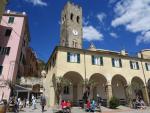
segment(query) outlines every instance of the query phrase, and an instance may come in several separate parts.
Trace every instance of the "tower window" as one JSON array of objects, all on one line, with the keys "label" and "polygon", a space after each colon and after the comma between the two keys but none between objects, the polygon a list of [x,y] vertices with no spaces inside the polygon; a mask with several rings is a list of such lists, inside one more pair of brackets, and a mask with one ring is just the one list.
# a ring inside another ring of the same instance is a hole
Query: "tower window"
[{"label": "tower window", "polygon": [[77,15],[77,23],[79,23],[80,19],[79,15],[78,17]]},{"label": "tower window", "polygon": [[73,40],[73,44],[72,42],[74,48],[77,48],[77,41],[75,40]]},{"label": "tower window", "polygon": [[70,19],[73,21],[73,14],[71,13]]}]

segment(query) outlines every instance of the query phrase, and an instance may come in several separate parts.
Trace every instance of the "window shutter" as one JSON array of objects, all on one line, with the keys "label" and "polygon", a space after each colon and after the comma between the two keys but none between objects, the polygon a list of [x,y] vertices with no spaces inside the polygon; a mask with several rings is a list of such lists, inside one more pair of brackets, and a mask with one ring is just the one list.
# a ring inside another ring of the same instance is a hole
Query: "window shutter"
[{"label": "window shutter", "polygon": [[137,61],[136,64],[138,71],[139,69],[139,65]]},{"label": "window shutter", "polygon": [[3,66],[0,66],[0,76],[2,74]]},{"label": "window shutter", "polygon": [[146,70],[148,71],[148,65],[149,64],[145,63]]},{"label": "window shutter", "polygon": [[77,63],[80,63],[80,54],[77,54]]},{"label": "window shutter", "polygon": [[67,55],[67,62],[70,62],[70,52],[68,52]]},{"label": "window shutter", "polygon": [[115,67],[114,58],[112,58],[112,66]]},{"label": "window shutter", "polygon": [[121,59],[119,59],[119,63],[120,67],[122,67],[122,63]]},{"label": "window shutter", "polygon": [[8,46],[6,54],[9,55],[10,50],[10,46],[9,48]]},{"label": "window shutter", "polygon": [[8,23],[13,23],[14,21],[14,17],[9,17]]},{"label": "window shutter", "polygon": [[133,69],[132,61],[130,61],[130,68]]},{"label": "window shutter", "polygon": [[94,65],[94,55],[90,56],[92,57],[92,65]]},{"label": "window shutter", "polygon": [[100,57],[100,62],[102,66],[103,64],[103,57]]}]

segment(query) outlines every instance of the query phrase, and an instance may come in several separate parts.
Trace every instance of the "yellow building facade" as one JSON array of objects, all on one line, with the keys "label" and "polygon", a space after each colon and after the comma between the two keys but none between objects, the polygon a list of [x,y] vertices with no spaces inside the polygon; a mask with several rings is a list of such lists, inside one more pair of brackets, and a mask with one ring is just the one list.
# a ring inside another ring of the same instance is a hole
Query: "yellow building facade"
[{"label": "yellow building facade", "polygon": [[85,90],[85,81],[92,81],[94,85],[91,84],[90,88],[90,92],[89,99],[96,99],[96,95],[99,94],[103,100],[105,100],[104,104],[108,104],[111,97],[114,96],[120,99],[120,103],[124,104],[124,105],[128,103],[128,97],[129,99],[128,91],[130,86],[132,86],[132,91],[131,95],[133,100],[137,95],[142,97],[147,104],[149,104],[150,100],[150,50],[144,50],[139,52],[135,57],[128,55],[128,53],[123,50],[120,52],[111,51],[92,48],[88,50],[59,46],[57,46],[54,50],[47,64],[47,75],[44,81],[44,86],[45,90],[44,92],[47,98],[48,105],[52,106],[56,104],[57,100],[56,95],[55,84],[54,77],[61,77],[66,79],[72,83],[65,86],[63,86],[63,90],[61,91],[60,98],[64,100],[69,100],[73,102],[77,102],[83,98],[83,94]]}]

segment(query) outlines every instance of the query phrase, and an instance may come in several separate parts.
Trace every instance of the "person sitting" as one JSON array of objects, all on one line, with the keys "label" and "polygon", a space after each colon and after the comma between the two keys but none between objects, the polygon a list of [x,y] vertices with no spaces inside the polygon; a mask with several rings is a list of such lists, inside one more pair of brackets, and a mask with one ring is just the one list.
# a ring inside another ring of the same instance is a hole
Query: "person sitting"
[{"label": "person sitting", "polygon": [[139,98],[137,97],[135,101],[135,107],[136,109],[141,108],[141,104]]},{"label": "person sitting", "polygon": [[86,112],[90,112],[91,110],[91,105],[89,100],[87,100],[86,107]]},{"label": "person sitting", "polygon": [[140,106],[141,109],[145,109],[146,107],[145,103],[142,98],[141,100],[140,98],[140,104],[141,108]]},{"label": "person sitting", "polygon": [[65,113],[67,112],[67,102],[64,100],[62,100],[61,104],[62,112]]},{"label": "person sitting", "polygon": [[69,113],[71,113],[71,104],[69,100],[66,102],[66,106],[68,106],[66,108]]},{"label": "person sitting", "polygon": [[91,107],[91,112],[95,112],[96,106],[95,100],[92,100]]}]

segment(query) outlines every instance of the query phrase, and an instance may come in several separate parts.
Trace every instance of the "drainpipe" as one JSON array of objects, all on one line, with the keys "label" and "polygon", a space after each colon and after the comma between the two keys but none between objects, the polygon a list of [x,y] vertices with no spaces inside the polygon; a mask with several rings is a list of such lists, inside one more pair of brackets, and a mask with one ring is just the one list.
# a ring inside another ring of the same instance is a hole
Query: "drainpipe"
[{"label": "drainpipe", "polygon": [[[85,81],[86,79],[86,63],[85,54],[85,50],[84,52],[84,67],[85,77]],[[85,82],[86,84],[86,81]]]},{"label": "drainpipe", "polygon": [[[142,70],[144,77],[144,81],[146,86],[145,87],[147,88],[146,75],[145,76],[144,68],[142,62],[142,58],[141,56],[140,63],[141,61]],[[149,97],[147,98],[148,100],[148,104],[147,102],[148,106],[150,104],[149,101]]]}]

